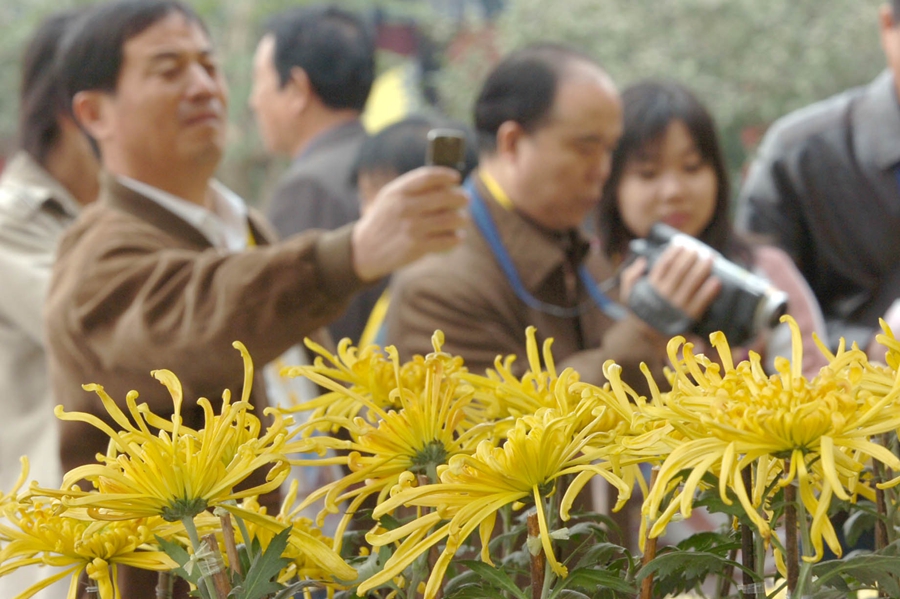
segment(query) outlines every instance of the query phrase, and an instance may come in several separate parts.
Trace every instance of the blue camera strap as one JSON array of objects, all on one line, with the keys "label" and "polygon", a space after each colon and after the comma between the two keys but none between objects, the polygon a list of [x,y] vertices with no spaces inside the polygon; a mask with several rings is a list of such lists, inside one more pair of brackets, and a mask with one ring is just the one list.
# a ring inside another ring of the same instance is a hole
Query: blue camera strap
[{"label": "blue camera strap", "polygon": [[[496,226],[490,214],[485,201],[478,190],[473,175],[468,178],[464,184],[464,189],[468,192],[470,199],[470,212],[476,225],[488,244],[494,256],[517,297],[529,308],[560,318],[573,318],[581,316],[585,311],[585,305],[568,307],[560,306],[541,301],[535,297],[525,288],[510,256],[500,239]],[[586,265],[582,264],[578,269],[578,274],[593,303],[612,319],[621,321],[627,314],[627,309],[609,299],[601,290],[588,271]]]}]

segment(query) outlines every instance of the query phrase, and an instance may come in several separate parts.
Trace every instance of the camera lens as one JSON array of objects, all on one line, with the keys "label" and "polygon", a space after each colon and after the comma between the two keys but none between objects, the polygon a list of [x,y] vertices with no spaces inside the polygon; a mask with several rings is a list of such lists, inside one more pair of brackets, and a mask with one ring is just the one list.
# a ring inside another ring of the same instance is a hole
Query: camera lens
[{"label": "camera lens", "polygon": [[781,316],[787,314],[787,294],[781,291],[769,288],[757,304],[757,309],[754,318],[753,327],[754,333],[773,328],[779,324]]}]

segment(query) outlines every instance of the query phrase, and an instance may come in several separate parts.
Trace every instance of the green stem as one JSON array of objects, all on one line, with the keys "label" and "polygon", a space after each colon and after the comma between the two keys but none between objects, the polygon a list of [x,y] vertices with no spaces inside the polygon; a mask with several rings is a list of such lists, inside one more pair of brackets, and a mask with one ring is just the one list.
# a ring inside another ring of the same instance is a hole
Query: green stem
[{"label": "green stem", "polygon": [[[812,546],[808,519],[806,509],[798,489],[796,505],[797,505],[797,520],[800,528],[801,536],[801,550],[803,558],[811,556]],[[802,558],[796,595],[797,599],[801,599],[806,593],[811,580],[811,564]]]},{"label": "green stem", "polygon": [[[547,497],[544,503],[547,521],[546,523],[548,532],[551,532],[559,528],[559,503],[562,497],[561,487],[557,486],[556,493]],[[556,576],[551,567],[550,562],[550,555],[545,558],[545,568],[544,577],[541,594],[541,599],[548,599],[552,585],[555,580]],[[551,539],[551,550],[553,544]]]},{"label": "green stem", "polygon": [[812,564],[808,562],[804,561],[800,567],[799,581],[797,587],[796,593],[792,595],[792,599],[802,599],[808,595],[808,588],[811,582],[811,578]]},{"label": "green stem", "polygon": [[253,556],[250,556],[250,549],[252,544],[250,537],[249,532],[243,519],[236,515],[232,514],[234,518],[239,530],[240,530],[244,545],[251,562],[252,562]]},{"label": "green stem", "polygon": [[549,597],[552,584],[555,579],[555,574],[551,569],[549,560],[545,560],[545,567],[544,578],[541,593],[541,599],[546,599]]},{"label": "green stem", "polygon": [[[203,549],[195,523],[192,516],[186,516],[182,519],[182,523],[187,533],[195,556],[199,554]],[[205,598],[209,599],[220,599],[216,595],[211,587],[210,583],[201,571],[199,578],[199,582],[198,589]],[[197,565],[199,569],[199,562]]]},{"label": "green stem", "polygon": [[[758,579],[758,583],[764,583],[765,579],[765,575],[766,547],[764,538],[760,531],[756,531],[753,535],[754,553],[754,566]],[[766,473],[760,471],[761,466],[759,460],[756,460],[751,467],[756,468],[756,477],[766,476]],[[752,488],[752,480],[751,484],[748,488]]]},{"label": "green stem", "polygon": [[[897,512],[897,496],[895,488],[885,489],[886,508],[886,522],[887,544],[890,544],[897,540],[896,516]],[[886,433],[882,435],[882,445],[891,450],[895,456],[898,452],[898,435],[895,433]],[[893,478],[894,472],[885,466],[884,471],[885,479],[889,479]]]},{"label": "green stem", "polygon": [[499,510],[501,518],[503,534],[504,539],[502,545],[503,551],[501,560],[502,559],[510,555],[513,550],[513,540],[511,537],[510,533],[512,525],[512,514],[510,505],[506,505]]}]

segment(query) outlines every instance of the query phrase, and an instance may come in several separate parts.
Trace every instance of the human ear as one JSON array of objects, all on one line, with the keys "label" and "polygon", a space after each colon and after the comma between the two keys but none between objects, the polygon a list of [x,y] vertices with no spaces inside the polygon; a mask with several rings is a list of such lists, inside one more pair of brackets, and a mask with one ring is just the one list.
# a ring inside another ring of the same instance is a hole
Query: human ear
[{"label": "human ear", "polygon": [[503,122],[498,129],[496,139],[497,152],[498,156],[515,158],[518,151],[520,142],[526,133],[520,124],[511,120]]},{"label": "human ear", "polygon": [[283,92],[289,94],[288,104],[292,111],[296,114],[303,112],[310,102],[315,93],[313,89],[307,73],[303,68],[295,66],[291,69],[290,78],[284,85]]},{"label": "human ear", "polygon": [[109,98],[108,94],[95,90],[88,90],[76,93],[72,101],[72,111],[76,122],[86,133],[96,140],[101,141],[109,137],[113,127],[108,108]]}]

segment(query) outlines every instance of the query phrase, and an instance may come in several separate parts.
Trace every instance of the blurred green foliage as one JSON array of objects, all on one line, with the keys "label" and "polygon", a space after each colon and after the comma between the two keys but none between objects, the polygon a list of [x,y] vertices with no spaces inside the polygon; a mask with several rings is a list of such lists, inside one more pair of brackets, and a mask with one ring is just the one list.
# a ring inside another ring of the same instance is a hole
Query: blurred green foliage
[{"label": "blurred green foliage", "polygon": [[[469,123],[472,103],[485,74],[502,52],[538,40],[561,41],[582,49],[598,59],[622,87],[645,77],[666,77],[685,82],[710,106],[722,131],[727,157],[735,172],[746,162],[746,151],[766,125],[786,112],[873,78],[886,64],[878,40],[877,10],[881,0],[577,0],[509,0],[497,23],[486,27],[470,8],[468,26],[435,11],[441,0],[343,0],[336,3],[372,16],[377,9],[395,19],[414,19],[438,46],[440,70],[432,78],[439,92],[440,107],[454,117]],[[231,141],[219,176],[252,203],[258,203],[285,163],[265,156],[247,102],[251,85],[253,53],[265,18],[286,8],[309,4],[312,0],[194,0],[190,2],[207,21],[218,45],[230,87]],[[52,10],[86,4],[92,0],[2,0],[0,8],[0,153],[9,151],[15,135],[20,53],[35,25]]]},{"label": "blurred green foliage", "polygon": [[[737,174],[761,131],[776,118],[790,111],[871,79],[886,66],[878,34],[878,7],[884,0],[562,0],[512,0],[496,25],[496,49],[501,53],[538,40],[563,42],[583,50],[598,60],[621,87],[646,77],[669,78],[687,84],[712,111],[719,125],[729,163]],[[441,74],[440,89],[446,108],[457,116],[469,115],[479,82],[489,68],[484,46],[475,46]]]}]

